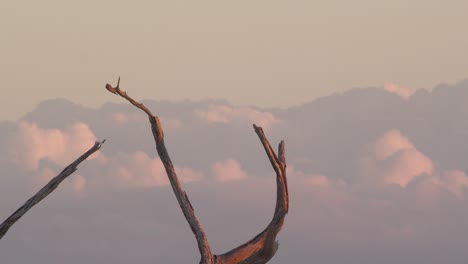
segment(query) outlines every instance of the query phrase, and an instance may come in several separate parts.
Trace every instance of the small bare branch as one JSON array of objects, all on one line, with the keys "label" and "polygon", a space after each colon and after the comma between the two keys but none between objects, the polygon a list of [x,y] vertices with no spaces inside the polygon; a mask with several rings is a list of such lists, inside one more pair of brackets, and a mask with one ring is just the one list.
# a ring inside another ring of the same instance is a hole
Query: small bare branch
[{"label": "small bare branch", "polygon": [[77,166],[91,155],[100,149],[105,140],[101,142],[96,141],[92,147],[64,169],[63,171],[51,180],[40,190],[33,196],[22,206],[18,209],[0,225],[0,238],[1,240],[10,228],[14,224],[35,205],[39,202],[46,197],[58,187],[61,182],[77,170]]}]

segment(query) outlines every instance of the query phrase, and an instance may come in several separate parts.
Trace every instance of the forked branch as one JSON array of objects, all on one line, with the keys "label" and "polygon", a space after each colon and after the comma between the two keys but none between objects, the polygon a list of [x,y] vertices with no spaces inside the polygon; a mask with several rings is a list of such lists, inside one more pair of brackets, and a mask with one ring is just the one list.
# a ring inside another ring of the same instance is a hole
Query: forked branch
[{"label": "forked branch", "polygon": [[60,183],[77,170],[77,166],[91,155],[100,149],[105,140],[101,142],[96,141],[92,147],[73,162],[69,165],[60,173],[46,184],[46,185],[27,201],[0,225],[0,240],[14,224],[35,205],[39,202],[46,197],[58,187]]},{"label": "forked branch", "polygon": [[106,89],[110,92],[120,96],[124,98],[148,115],[157,151],[164,166],[173,190],[184,215],[197,241],[199,250],[201,257],[200,263],[205,264],[234,264],[238,263],[247,264],[260,264],[267,263],[274,255],[278,247],[276,237],[283,225],[285,216],[288,211],[289,201],[286,174],[285,146],[283,140],[279,145],[278,155],[276,155],[266,137],[261,127],[254,125],[254,129],[258,136],[277,175],[277,198],[275,210],[273,218],[267,227],[262,232],[252,239],[244,244],[226,253],[219,255],[212,254],[207,238],[198,220],[195,215],[193,208],[185,192],[181,186],[166,148],[164,141],[164,135],[160,119],[141,103],[136,101],[120,89],[120,77],[117,86],[113,88],[110,84],[106,84]]}]

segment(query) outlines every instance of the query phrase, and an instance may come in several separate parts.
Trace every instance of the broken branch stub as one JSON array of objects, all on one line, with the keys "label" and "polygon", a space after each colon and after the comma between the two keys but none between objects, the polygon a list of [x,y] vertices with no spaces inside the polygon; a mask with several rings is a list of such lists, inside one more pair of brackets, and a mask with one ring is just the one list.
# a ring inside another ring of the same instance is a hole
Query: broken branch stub
[{"label": "broken branch stub", "polygon": [[276,205],[273,217],[268,226],[259,234],[249,241],[230,251],[223,254],[217,255],[212,254],[207,237],[200,224],[195,214],[192,206],[185,192],[182,188],[165,145],[163,129],[159,118],[141,103],[137,102],[126,93],[120,89],[120,76],[116,87],[106,84],[106,89],[110,92],[122,97],[147,114],[151,125],[152,134],[155,141],[157,151],[164,166],[172,188],[175,195],[185,217],[196,239],[201,257],[200,264],[263,264],[268,262],[274,255],[278,248],[276,237],[283,225],[285,216],[288,212],[289,202],[286,175],[286,168],[285,149],[284,140],[279,143],[278,155],[274,152],[261,127],[253,125],[254,129],[262,144],[273,168],[276,173],[277,191],[277,196]]}]

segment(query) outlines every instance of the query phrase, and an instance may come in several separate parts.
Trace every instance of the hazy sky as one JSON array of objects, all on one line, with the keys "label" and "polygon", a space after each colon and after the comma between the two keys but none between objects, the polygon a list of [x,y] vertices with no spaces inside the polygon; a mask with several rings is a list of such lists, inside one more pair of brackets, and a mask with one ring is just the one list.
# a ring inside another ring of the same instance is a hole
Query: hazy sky
[{"label": "hazy sky", "polygon": [[266,106],[292,106],[322,96],[354,87],[383,86],[387,81],[411,88],[429,88],[441,82],[455,83],[467,77],[468,62],[467,1],[402,0],[388,1],[359,0],[355,1],[164,1],[51,1],[7,1],[3,1],[0,13],[0,73],[2,90],[0,120],[15,119],[34,108],[42,100],[61,96],[88,106],[98,106],[112,98],[102,90],[105,82],[116,81],[118,75],[122,76],[124,85],[140,98],[177,100],[207,98],[225,98],[236,104]]}]

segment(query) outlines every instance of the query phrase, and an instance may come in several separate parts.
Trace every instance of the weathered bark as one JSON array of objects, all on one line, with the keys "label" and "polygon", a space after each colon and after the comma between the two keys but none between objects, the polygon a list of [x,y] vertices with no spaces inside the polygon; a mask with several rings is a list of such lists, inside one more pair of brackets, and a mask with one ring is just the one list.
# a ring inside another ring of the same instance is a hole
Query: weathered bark
[{"label": "weathered bark", "polygon": [[275,240],[277,235],[283,226],[285,216],[288,211],[289,202],[286,175],[285,146],[283,140],[279,145],[278,155],[276,155],[266,137],[261,127],[253,125],[256,132],[277,175],[277,200],[273,218],[267,227],[259,234],[251,240],[240,246],[226,253],[219,255],[212,254],[207,237],[195,215],[194,210],[188,198],[186,193],[182,188],[180,184],[164,142],[164,135],[160,119],[142,104],[134,100],[119,88],[120,81],[120,77],[116,86],[114,87],[107,83],[106,88],[109,92],[119,95],[141,110],[145,112],[148,116],[156,146],[157,151],[164,166],[174,193],[185,217],[197,241],[199,250],[201,257],[200,264],[233,264],[237,263],[248,264],[260,264],[267,263],[274,255],[278,248],[278,244]]},{"label": "weathered bark", "polygon": [[39,202],[46,197],[58,187],[61,182],[77,170],[77,166],[95,152],[100,149],[105,140],[101,142],[96,141],[92,147],[64,169],[64,170],[51,180],[40,190],[33,196],[28,200],[18,209],[0,225],[0,239],[2,239],[9,229],[27,212],[35,205]]}]

